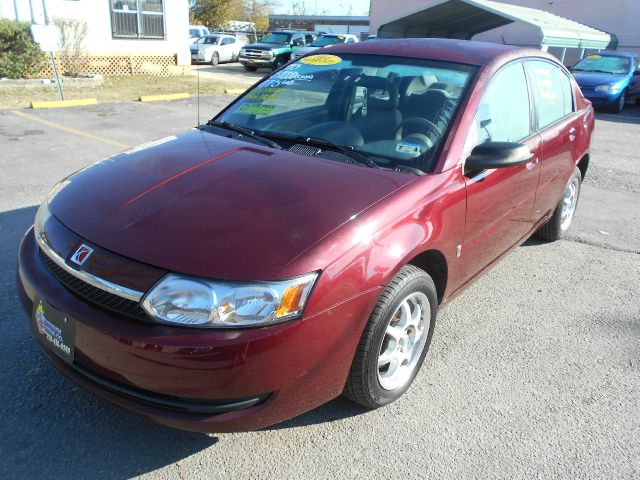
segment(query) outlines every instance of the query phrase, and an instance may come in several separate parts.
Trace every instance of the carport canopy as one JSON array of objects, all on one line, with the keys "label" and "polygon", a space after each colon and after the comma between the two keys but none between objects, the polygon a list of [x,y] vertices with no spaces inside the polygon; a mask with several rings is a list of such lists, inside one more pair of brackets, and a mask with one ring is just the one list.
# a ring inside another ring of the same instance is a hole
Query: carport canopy
[{"label": "carport canopy", "polygon": [[442,38],[470,39],[477,34],[516,22],[528,25],[538,29],[542,39],[540,46],[567,48],[592,49],[616,49],[618,41],[616,36],[542,10],[520,6],[501,3],[490,0],[442,0],[424,9],[409,14],[380,26],[378,32],[379,38],[437,37]]}]

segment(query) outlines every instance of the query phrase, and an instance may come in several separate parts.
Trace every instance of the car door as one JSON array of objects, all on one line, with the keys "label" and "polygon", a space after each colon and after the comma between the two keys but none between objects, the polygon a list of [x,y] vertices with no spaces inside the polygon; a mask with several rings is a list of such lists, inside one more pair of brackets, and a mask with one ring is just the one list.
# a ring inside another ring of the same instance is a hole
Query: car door
[{"label": "car door", "polygon": [[634,57],[632,60],[633,63],[632,74],[633,75],[629,83],[629,98],[638,98],[640,95],[640,57]]},{"label": "car door", "polygon": [[535,223],[544,216],[551,215],[558,203],[566,183],[578,160],[579,148],[576,139],[582,126],[580,116],[575,110],[571,83],[568,76],[559,65],[545,59],[527,60],[526,67],[533,95],[535,108],[535,124],[542,141],[541,175],[532,219]]},{"label": "car door", "polygon": [[465,159],[475,146],[489,141],[518,142],[526,144],[532,153],[531,161],[526,165],[464,173],[467,195],[467,209],[464,242],[459,253],[475,266],[475,272],[483,269],[521,240],[532,228],[531,217],[540,174],[539,159],[541,151],[541,139],[533,130],[531,100],[523,63],[519,60],[504,67],[495,74],[484,94],[465,145]]},{"label": "car door", "polygon": [[222,37],[220,43],[219,49],[220,55],[220,61],[227,61],[231,60],[232,56],[232,52],[231,37]]}]

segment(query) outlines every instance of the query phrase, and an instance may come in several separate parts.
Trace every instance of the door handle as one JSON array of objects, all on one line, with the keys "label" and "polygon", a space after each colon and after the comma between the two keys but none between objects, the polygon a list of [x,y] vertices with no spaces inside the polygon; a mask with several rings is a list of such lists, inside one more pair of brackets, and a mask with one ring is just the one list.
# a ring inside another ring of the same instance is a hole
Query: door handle
[{"label": "door handle", "polygon": [[569,130],[569,139],[570,141],[574,141],[576,136],[575,137],[576,129],[573,127],[572,126]]}]

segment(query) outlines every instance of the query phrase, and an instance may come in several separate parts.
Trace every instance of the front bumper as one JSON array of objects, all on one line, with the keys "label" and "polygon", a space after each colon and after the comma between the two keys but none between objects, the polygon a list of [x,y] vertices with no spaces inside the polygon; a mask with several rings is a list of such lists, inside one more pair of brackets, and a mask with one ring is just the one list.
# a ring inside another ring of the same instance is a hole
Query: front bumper
[{"label": "front bumper", "polygon": [[[201,432],[224,432],[254,430],[288,419],[322,404],[339,395],[342,391],[361,332],[379,293],[377,289],[357,296],[337,306],[298,320],[268,327],[230,330],[199,330],[146,323],[108,312],[85,301],[70,292],[50,274],[43,264],[31,229],[26,234],[20,247],[18,271],[19,292],[26,312],[31,316],[36,296],[44,299],[58,310],[76,319],[75,356],[73,364],[67,364],[45,346],[40,345],[57,368],[82,387],[121,407],[172,427]],[[221,406],[221,412],[192,408],[204,405],[210,407]]]},{"label": "front bumper", "polygon": [[259,68],[272,67],[276,59],[267,59],[253,58],[240,56],[239,59],[240,63],[244,66],[254,67]]},{"label": "front bumper", "polygon": [[606,107],[613,106],[617,101],[622,91],[617,91],[614,93],[603,92],[597,91],[592,87],[581,87],[582,92],[585,97],[586,98],[591,101],[594,107]]}]

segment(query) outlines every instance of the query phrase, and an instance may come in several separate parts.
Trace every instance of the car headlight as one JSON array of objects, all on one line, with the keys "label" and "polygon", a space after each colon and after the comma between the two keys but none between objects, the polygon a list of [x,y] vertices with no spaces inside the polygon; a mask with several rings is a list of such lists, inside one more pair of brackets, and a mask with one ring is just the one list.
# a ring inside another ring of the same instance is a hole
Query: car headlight
[{"label": "car headlight", "polygon": [[273,52],[269,52],[271,51],[267,52],[263,52],[262,55],[262,56],[267,58],[270,59],[274,57],[274,56]]},{"label": "car headlight", "polygon": [[318,275],[314,272],[303,276],[281,281],[251,283],[207,280],[172,274],[166,276],[143,298],[142,305],[145,311],[158,322],[191,327],[240,327],[268,325],[300,317]]},{"label": "car headlight", "polygon": [[600,85],[595,88],[596,91],[604,93],[614,93],[620,90],[621,89],[620,85]]},{"label": "car headlight", "polygon": [[38,209],[34,221],[34,232],[37,237],[42,231],[43,227],[46,222],[52,215],[49,208],[49,204],[53,199],[64,187],[70,183],[69,179],[65,179],[56,184],[48,193],[46,197]]}]

